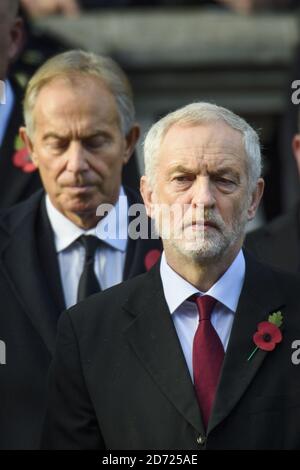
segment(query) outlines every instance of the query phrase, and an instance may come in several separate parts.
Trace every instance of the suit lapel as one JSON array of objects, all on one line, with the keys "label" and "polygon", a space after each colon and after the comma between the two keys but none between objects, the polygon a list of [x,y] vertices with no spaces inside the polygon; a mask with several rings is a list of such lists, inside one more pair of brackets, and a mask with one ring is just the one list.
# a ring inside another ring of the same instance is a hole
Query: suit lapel
[{"label": "suit lapel", "polygon": [[283,310],[285,302],[275,279],[270,271],[248,256],[246,256],[246,276],[235,317],[229,342],[225,357],[219,385],[214,406],[208,428],[208,432],[212,431],[218,424],[226,418],[236,405],[253,380],[257,372],[262,365],[268,353],[261,350],[257,351],[250,361],[247,360],[251,353],[256,348],[252,338],[257,329],[258,322],[267,320],[269,314],[277,310]]},{"label": "suit lapel", "polygon": [[124,308],[134,319],[125,333],[131,346],[147,371],[151,376],[153,380],[182,416],[199,432],[204,432],[203,425],[193,386],[177,334],[174,326],[164,297],[159,270],[159,263],[147,275],[148,286],[142,292],[138,291],[128,300]]},{"label": "suit lapel", "polygon": [[[148,286],[141,292],[137,292],[129,299],[124,307],[134,318],[126,333],[127,338],[135,352],[152,378],[181,414],[198,432],[203,433],[204,429],[193,386],[180,345],[164,296],[159,271],[158,264],[148,274]],[[250,361],[246,361],[255,347],[252,337],[257,330],[258,323],[268,319],[268,315],[278,310],[284,311],[285,303],[276,279],[270,270],[246,255],[246,275],[235,318],[221,374],[220,381],[212,414],[207,431],[209,433],[230,414],[248,388],[265,359],[268,353],[258,350]]]},{"label": "suit lapel", "polygon": [[[130,224],[135,217],[128,215],[128,237],[125,262],[123,276],[123,280],[126,280],[144,271],[144,269],[139,269],[141,262],[141,253],[139,257],[139,249],[138,251],[140,239],[135,240],[130,233]],[[127,187],[125,190],[128,202],[128,209],[134,204],[141,203]]]},{"label": "suit lapel", "polygon": [[43,271],[48,288],[56,308],[56,315],[57,319],[61,312],[66,309],[63,289],[59,267],[57,254],[55,249],[54,234],[47,213],[45,199],[44,197],[41,202],[41,205],[37,222],[37,235],[38,257],[41,266],[41,270]]},{"label": "suit lapel", "polygon": [[12,291],[23,307],[31,322],[42,338],[48,349],[52,354],[54,349],[56,331],[57,311],[56,307],[51,297],[44,274],[41,268],[37,250],[36,223],[37,216],[39,209],[39,204],[41,196],[34,195],[32,199],[33,203],[21,205],[18,207],[24,207],[23,218],[17,217],[18,223],[14,228],[7,239],[7,243],[2,245],[0,251],[1,261],[1,268],[11,287]]}]

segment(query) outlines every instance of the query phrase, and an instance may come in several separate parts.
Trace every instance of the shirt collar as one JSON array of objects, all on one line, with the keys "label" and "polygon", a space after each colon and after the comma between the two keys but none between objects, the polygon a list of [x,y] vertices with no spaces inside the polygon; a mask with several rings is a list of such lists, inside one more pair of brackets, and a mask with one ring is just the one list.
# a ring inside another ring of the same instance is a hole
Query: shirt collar
[{"label": "shirt collar", "polygon": [[57,253],[63,251],[82,235],[93,235],[112,247],[117,250],[124,252],[126,251],[128,232],[127,228],[128,224],[127,218],[128,208],[128,202],[123,187],[121,187],[118,200],[114,207],[114,211],[111,210],[104,218],[100,220],[94,228],[87,230],[80,228],[66,217],[58,210],[53,205],[48,195],[46,195],[46,208],[50,223],[54,233],[54,239]]},{"label": "shirt collar", "polygon": [[[230,310],[235,313],[244,281],[245,275],[245,258],[241,249],[232,263],[226,271],[221,277],[205,294],[210,295],[216,299]],[[168,264],[164,252],[163,253],[160,268],[160,272],[163,286],[164,294],[171,314],[188,298],[193,295],[199,293],[198,289],[183,278],[172,269]]]},{"label": "shirt collar", "polygon": [[4,137],[10,116],[13,108],[14,102],[14,96],[12,88],[10,82],[6,80],[5,83],[5,100],[6,100],[5,104],[0,104],[0,146],[2,145]]}]

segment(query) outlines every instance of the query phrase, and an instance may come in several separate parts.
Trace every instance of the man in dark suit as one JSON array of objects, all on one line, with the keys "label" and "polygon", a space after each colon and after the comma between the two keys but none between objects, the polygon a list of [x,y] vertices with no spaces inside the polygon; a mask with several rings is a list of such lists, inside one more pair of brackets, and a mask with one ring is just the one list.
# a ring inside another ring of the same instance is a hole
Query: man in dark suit
[{"label": "man in dark suit", "polygon": [[2,212],[0,216],[0,288],[1,296],[0,339],[6,346],[6,364],[0,365],[0,449],[32,449],[38,447],[45,408],[46,384],[47,373],[54,347],[57,320],[61,311],[94,292],[99,291],[144,272],[154,263],[160,254],[160,241],[130,237],[128,233],[132,228],[133,216],[129,214],[132,205],[140,202],[136,194],[121,184],[122,167],[130,157],[139,134],[139,129],[134,119],[134,110],[129,83],[120,68],[110,59],[78,51],[71,51],[55,57],[47,62],[38,70],[29,83],[25,99],[26,128],[20,130],[34,163],[38,168],[46,191],[40,190],[26,201]]},{"label": "man in dark suit", "polygon": [[36,191],[41,188],[41,182],[39,174],[36,167],[32,163],[29,156],[21,142],[18,134],[20,126],[23,125],[22,108],[22,102],[24,90],[19,85],[16,80],[10,80],[11,89],[14,97],[14,102],[0,148],[0,185],[2,189],[0,199],[0,208],[4,208],[9,207],[27,198]]},{"label": "man in dark suit", "polygon": [[23,29],[23,23],[21,18],[18,14],[18,6],[19,2],[16,0],[4,0],[0,2],[0,41],[1,45],[0,68],[0,80],[5,80],[6,102],[0,107],[0,185],[1,189],[0,202],[0,208],[8,207],[26,198],[39,188],[41,187],[41,182],[35,166],[31,162],[28,155],[24,150],[18,138],[18,133],[19,127],[23,124],[22,109],[23,90],[17,82],[8,75],[10,66],[20,53],[25,40]]},{"label": "man in dark suit", "polygon": [[[260,260],[277,268],[285,270],[297,274],[300,270],[300,206],[298,202],[291,210],[275,219],[268,224],[248,234],[245,240],[245,247],[251,252]],[[295,158],[298,169],[300,175],[300,133],[296,133],[293,137],[292,144],[293,153]],[[299,115],[298,117],[298,128],[299,126]]]},{"label": "man in dark suit", "polygon": [[291,275],[278,274],[243,253],[242,246],[246,222],[254,217],[263,189],[259,140],[254,130],[243,120],[226,109],[208,103],[194,103],[166,116],[152,127],[145,140],[145,175],[141,181],[142,194],[147,209],[163,239],[164,251],[160,261],[150,272],[92,297],[63,313],[60,322],[56,350],[50,372],[48,405],[42,443],[43,448],[58,449],[178,449],[225,449],[300,448],[300,376],[292,357],[294,341],[300,338],[300,301],[297,295],[298,280]]}]

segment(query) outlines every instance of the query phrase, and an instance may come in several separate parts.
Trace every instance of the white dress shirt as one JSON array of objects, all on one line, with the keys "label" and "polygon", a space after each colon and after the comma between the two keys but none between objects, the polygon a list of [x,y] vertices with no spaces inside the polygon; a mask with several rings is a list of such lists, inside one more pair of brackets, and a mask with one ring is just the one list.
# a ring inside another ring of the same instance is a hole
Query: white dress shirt
[{"label": "white dress shirt", "polygon": [[[193,372],[192,359],[193,341],[198,325],[199,316],[196,304],[186,300],[193,295],[199,293],[196,287],[191,284],[174,271],[168,264],[164,253],[163,253],[160,267],[160,271],[165,298],[177,332],[190,374],[193,381]],[[223,275],[205,294],[209,295],[218,300],[212,312],[211,321],[222,342],[225,351],[226,351],[233,322],[245,276],[245,259],[241,249],[234,261]]]},{"label": "white dress shirt", "polygon": [[[75,304],[77,300],[77,292],[79,280],[83,270],[85,255],[85,249],[79,241],[75,241],[82,235],[94,235],[104,242],[96,250],[94,265],[94,270],[102,290],[112,286],[121,282],[123,278],[123,273],[125,262],[128,233],[128,221],[127,217],[128,211],[128,203],[123,188],[121,187],[118,201],[115,206],[115,214],[112,210],[104,218],[100,220],[96,227],[86,231],[80,228],[67,218],[53,206],[48,195],[46,197],[46,209],[54,234],[55,245],[58,258],[61,277],[66,306],[68,308]],[[115,216],[117,216],[117,229],[115,234]],[[118,234],[123,234],[119,238]]]},{"label": "white dress shirt", "polygon": [[5,134],[7,128],[8,122],[10,118],[14,103],[14,96],[12,88],[9,82],[10,81],[5,81],[5,96],[6,100],[5,104],[0,104],[0,148],[2,144]]}]

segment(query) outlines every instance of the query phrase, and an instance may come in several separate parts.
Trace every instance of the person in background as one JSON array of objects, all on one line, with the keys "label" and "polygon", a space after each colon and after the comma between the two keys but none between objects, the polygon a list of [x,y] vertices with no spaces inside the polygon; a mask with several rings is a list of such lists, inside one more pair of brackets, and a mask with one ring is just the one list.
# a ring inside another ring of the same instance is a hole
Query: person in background
[{"label": "person in background", "polygon": [[[282,215],[276,218],[268,224],[248,234],[245,241],[245,247],[259,259],[277,268],[296,273],[300,271],[300,206],[298,202],[294,207]],[[300,177],[300,116],[298,111],[298,131],[293,137],[292,144],[292,148],[298,171]]]},{"label": "person in background", "polygon": [[239,13],[247,14],[268,9],[283,9],[296,6],[296,0],[151,0],[61,0],[21,0],[22,5],[32,17],[37,17],[46,16],[50,14],[62,14],[68,16],[77,16],[82,10],[99,8],[132,7],[174,7],[179,6],[183,7],[196,6],[216,5],[223,6]]},{"label": "person in background", "polygon": [[35,17],[46,16],[50,14],[62,14],[68,16],[75,16],[79,14],[80,10],[78,0],[20,0],[23,7],[30,15],[31,17]]},{"label": "person in background", "polygon": [[237,12],[246,14],[268,10],[288,9],[297,6],[297,0],[217,0],[218,3],[223,5]]},{"label": "person in background", "polygon": [[14,61],[19,57],[24,46],[25,42],[24,26],[22,18],[18,14],[18,8],[19,4],[18,0],[2,0],[0,3],[0,41],[1,45],[0,64],[0,80],[5,81],[5,103],[0,105],[0,185],[1,189],[0,198],[0,208],[8,207],[27,197],[39,188],[41,184],[39,176],[27,155],[23,152],[19,152],[22,146],[18,138],[18,131],[23,121],[21,104],[23,97],[23,89],[15,78],[10,72]]},{"label": "person in background", "polygon": [[1,341],[5,342],[8,352],[6,365],[0,368],[1,390],[0,449],[33,449],[38,447],[45,409],[47,372],[54,349],[57,320],[63,310],[90,295],[146,271],[159,257],[161,249],[160,241],[131,237],[129,231],[132,217],[129,210],[136,203],[141,203],[139,196],[121,184],[122,167],[129,161],[139,135],[139,127],[136,122],[131,88],[126,76],[113,60],[90,53],[74,50],[56,56],[48,61],[34,74],[27,87],[24,105],[26,127],[21,128],[20,133],[30,156],[41,177],[43,188],[21,203],[0,213],[0,255],[1,259],[0,280],[1,311],[0,320]]},{"label": "person in background", "polygon": [[[23,3],[18,0],[2,0],[0,7],[0,21],[3,25],[0,32],[0,36],[2,47],[2,53],[0,59],[0,80],[6,80],[6,105],[0,105],[0,183],[2,190],[0,196],[0,209],[11,206],[26,199],[42,186],[39,174],[19,136],[19,128],[24,124],[22,105],[24,94],[24,90],[30,78],[43,63],[54,55],[72,49],[72,45],[55,38],[51,33],[39,30],[35,28],[31,19],[32,14],[29,5]],[[122,179],[124,184],[136,190],[139,186],[139,171],[135,153],[123,170]],[[39,1],[31,3],[38,9]],[[50,12],[55,3],[48,4]],[[41,7],[46,8],[46,3],[42,0]]]}]

